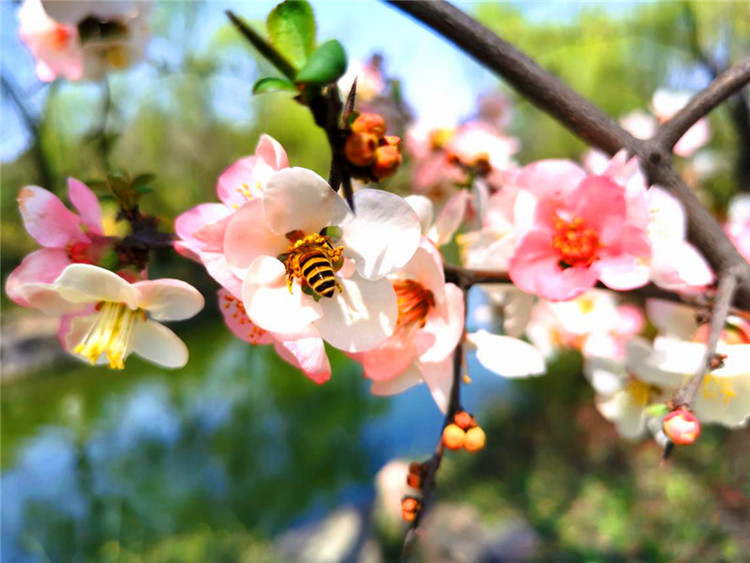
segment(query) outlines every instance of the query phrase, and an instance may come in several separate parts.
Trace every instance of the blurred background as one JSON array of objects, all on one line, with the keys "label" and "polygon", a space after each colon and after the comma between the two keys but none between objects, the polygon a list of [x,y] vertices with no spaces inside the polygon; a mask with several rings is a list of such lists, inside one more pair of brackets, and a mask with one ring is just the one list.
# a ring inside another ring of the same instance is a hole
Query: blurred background
[{"label": "blurred background", "polygon": [[[215,304],[216,285],[198,265],[167,251],[155,256],[151,275],[188,279],[208,297],[201,316],[174,327],[191,349],[189,366],[173,373],[131,358],[124,373],[83,366],[58,350],[57,323],[2,299],[2,560],[7,561],[385,561],[397,559],[404,531],[398,512],[399,490],[380,469],[397,459],[421,460],[431,455],[443,420],[424,386],[390,399],[372,397],[357,365],[332,349],[333,378],[319,387],[265,349],[236,340],[224,326]],[[750,432],[707,428],[700,441],[664,465],[656,443],[629,444],[597,413],[577,352],[560,354],[545,377],[510,383],[484,371],[470,356],[464,407],[475,414],[489,437],[483,453],[448,455],[440,472],[438,493],[416,556],[428,561],[602,560],[750,561]],[[225,8],[250,20],[263,19],[275,2],[172,2],[153,4],[146,61],[108,77],[112,104],[107,123],[111,163],[132,174],[156,173],[155,191],[143,200],[143,208],[169,224],[178,213],[200,202],[214,200],[216,177],[236,159],[252,153],[261,132],[269,133],[283,144],[292,163],[328,176],[328,146],[306,110],[284,93],[251,97],[252,83],[270,69],[226,22]],[[647,108],[658,87],[695,92],[710,82],[713,63],[723,66],[750,53],[750,9],[746,2],[596,3],[543,2],[465,3],[458,4],[616,117]],[[36,245],[23,228],[15,199],[22,185],[38,184],[65,197],[65,178],[102,179],[104,171],[96,139],[101,127],[106,92],[100,83],[38,82],[31,56],[16,35],[18,2],[0,3],[2,96],[1,263],[3,280]],[[353,62],[382,54],[386,75],[400,80],[400,91],[416,121],[459,121],[473,116],[479,95],[500,89],[514,101],[509,132],[520,140],[519,164],[542,158],[580,158],[586,147],[554,122],[508,91],[497,79],[429,31],[380,2],[313,1],[320,39],[339,38]],[[721,215],[740,184],[740,126],[730,105],[711,113],[712,142],[696,156],[678,164],[712,210]],[[396,191],[408,191],[408,166],[385,186]],[[386,509],[389,495],[396,496],[396,509]]]}]

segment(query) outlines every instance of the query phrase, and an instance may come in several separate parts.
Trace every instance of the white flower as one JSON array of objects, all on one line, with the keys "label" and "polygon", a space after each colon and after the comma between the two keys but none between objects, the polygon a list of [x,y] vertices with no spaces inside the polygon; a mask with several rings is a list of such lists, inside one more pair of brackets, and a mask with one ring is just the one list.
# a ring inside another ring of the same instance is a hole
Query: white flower
[{"label": "white flower", "polygon": [[[313,172],[300,168],[290,168],[279,171],[271,177],[261,196],[248,202],[233,215],[226,228],[224,250],[228,263],[243,281],[242,296],[247,315],[260,328],[285,335],[320,336],[334,346],[348,352],[364,351],[380,344],[393,332],[398,313],[395,291],[385,276],[404,266],[412,257],[420,241],[419,218],[402,198],[382,191],[363,189],[354,194],[356,216],[323,179]],[[314,263],[321,265],[320,275],[326,279],[325,285],[319,281]]]},{"label": "white flower", "polygon": [[173,279],[148,280],[131,283],[113,272],[89,264],[72,264],[66,268],[53,284],[47,284],[49,291],[37,292],[38,299],[29,303],[50,315],[76,315],[71,319],[69,329],[63,336],[65,346],[70,352],[93,363],[108,363],[112,369],[123,369],[126,356],[135,353],[155,363],[171,368],[183,367],[189,358],[186,346],[173,332],[158,322],[187,319],[198,313],[204,305],[204,299],[198,291],[187,283]]}]

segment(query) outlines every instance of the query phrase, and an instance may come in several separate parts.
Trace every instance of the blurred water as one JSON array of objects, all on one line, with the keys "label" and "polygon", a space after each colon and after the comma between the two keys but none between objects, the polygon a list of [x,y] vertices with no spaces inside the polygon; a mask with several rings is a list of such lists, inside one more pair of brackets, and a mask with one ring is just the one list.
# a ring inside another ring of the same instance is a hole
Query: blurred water
[{"label": "blurred water", "polygon": [[[392,457],[424,458],[433,450],[443,420],[424,385],[392,398],[371,397],[357,365],[335,351],[331,352],[333,380],[319,387],[276,357],[271,349],[250,346],[233,338],[220,323],[211,321],[184,335],[192,354],[187,368],[169,373],[131,357],[124,373],[78,366],[4,386],[2,400],[2,557],[3,561],[75,560],[93,557],[109,541],[136,550],[162,538],[204,526],[214,529],[246,529],[265,537],[324,516],[343,503],[366,508],[374,499],[373,476]],[[503,380],[484,374],[470,358],[473,384],[465,387],[464,406],[477,412],[482,402],[503,392]]]}]

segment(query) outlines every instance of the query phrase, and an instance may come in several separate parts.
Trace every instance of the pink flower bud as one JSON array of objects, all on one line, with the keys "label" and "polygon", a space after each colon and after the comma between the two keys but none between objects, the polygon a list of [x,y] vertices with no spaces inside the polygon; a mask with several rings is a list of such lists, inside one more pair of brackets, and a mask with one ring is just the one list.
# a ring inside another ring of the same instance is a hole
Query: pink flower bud
[{"label": "pink flower bud", "polygon": [[368,166],[374,163],[376,159],[376,150],[378,146],[378,139],[373,133],[353,133],[347,140],[345,147],[345,153],[348,160],[356,166],[363,167]]},{"label": "pink flower bud", "polygon": [[674,443],[680,445],[688,445],[693,443],[699,436],[701,429],[700,424],[696,416],[691,412],[683,407],[669,413],[664,419],[662,425],[663,430],[669,439]]}]

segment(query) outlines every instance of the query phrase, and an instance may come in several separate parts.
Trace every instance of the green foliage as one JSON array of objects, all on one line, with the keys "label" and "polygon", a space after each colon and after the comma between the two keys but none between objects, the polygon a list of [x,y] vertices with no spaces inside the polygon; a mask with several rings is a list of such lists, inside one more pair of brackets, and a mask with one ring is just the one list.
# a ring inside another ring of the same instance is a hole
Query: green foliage
[{"label": "green foliage", "polygon": [[308,2],[303,0],[285,0],[269,13],[266,24],[271,44],[298,69],[302,68],[315,49],[316,23],[312,9]]},{"label": "green foliage", "polygon": [[273,77],[265,77],[256,81],[253,87],[253,94],[257,94],[269,92],[286,91],[296,91],[295,85],[291,82],[284,79]]},{"label": "green foliage", "polygon": [[298,83],[310,84],[314,86],[323,86],[336,81],[346,72],[347,64],[347,58],[346,53],[341,43],[336,40],[331,40],[324,43],[313,52],[304,67],[299,70],[294,79]]}]

